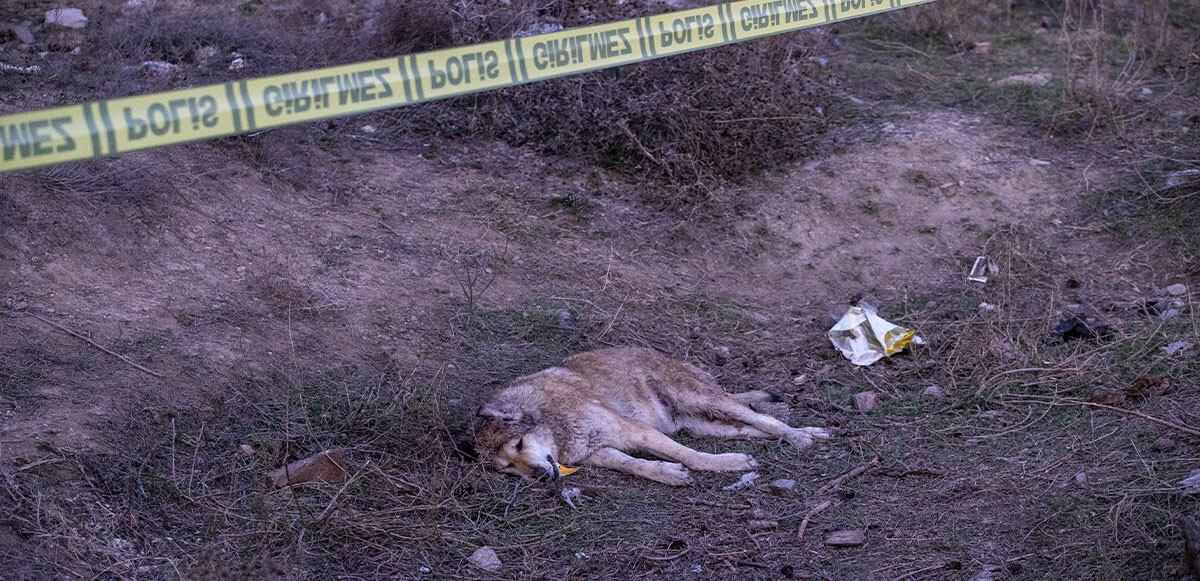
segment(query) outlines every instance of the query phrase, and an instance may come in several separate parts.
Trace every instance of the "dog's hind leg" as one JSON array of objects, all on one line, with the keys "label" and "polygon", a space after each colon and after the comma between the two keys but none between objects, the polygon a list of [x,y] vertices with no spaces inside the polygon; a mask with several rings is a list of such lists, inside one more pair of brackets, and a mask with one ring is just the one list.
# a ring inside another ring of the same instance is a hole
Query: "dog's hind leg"
[{"label": "dog's hind leg", "polygon": [[725,394],[704,395],[699,401],[694,401],[682,411],[691,415],[705,416],[745,424],[750,427],[774,437],[782,438],[798,448],[803,448],[811,445],[814,439],[827,439],[831,435],[823,428],[794,428],[768,415],[756,412],[746,405]]},{"label": "dog's hind leg", "polygon": [[680,428],[695,436],[710,436],[729,439],[736,438],[772,438],[772,435],[746,424],[725,422],[694,417],[678,417],[674,420]]},{"label": "dog's hind leg", "polygon": [[613,469],[665,484],[677,486],[688,484],[692,481],[687,469],[679,463],[649,460],[635,458],[613,448],[602,448],[596,451],[581,462],[586,465]]},{"label": "dog's hind leg", "polygon": [[680,444],[669,437],[643,423],[620,418],[621,425],[622,442],[612,446],[621,449],[640,449],[660,457],[680,462],[691,469],[713,471],[739,471],[753,469],[758,463],[749,455],[738,453],[712,454],[697,451]]}]

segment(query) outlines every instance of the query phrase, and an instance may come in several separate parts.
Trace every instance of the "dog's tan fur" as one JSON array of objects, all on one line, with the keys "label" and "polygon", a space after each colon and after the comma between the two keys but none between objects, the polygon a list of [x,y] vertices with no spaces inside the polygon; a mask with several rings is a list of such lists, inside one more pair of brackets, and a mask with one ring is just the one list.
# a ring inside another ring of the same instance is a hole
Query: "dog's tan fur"
[{"label": "dog's tan fur", "polygon": [[[612,348],[583,353],[564,360],[560,365],[514,380],[481,407],[471,427],[475,450],[495,469],[529,478],[550,479],[558,477],[557,462],[567,466],[593,466],[611,468],[670,485],[690,483],[688,469],[718,471],[745,471],[758,465],[752,457],[741,453],[709,454],[682,445],[667,437],[682,429],[699,436],[780,438],[801,449],[810,445],[813,440],[830,437],[822,428],[795,428],[751,409],[748,404],[773,398],[761,390],[729,395],[718,387],[710,375],[689,364],[668,358],[655,350],[640,348]],[[667,461],[644,460],[626,454],[635,451],[647,452]]]}]

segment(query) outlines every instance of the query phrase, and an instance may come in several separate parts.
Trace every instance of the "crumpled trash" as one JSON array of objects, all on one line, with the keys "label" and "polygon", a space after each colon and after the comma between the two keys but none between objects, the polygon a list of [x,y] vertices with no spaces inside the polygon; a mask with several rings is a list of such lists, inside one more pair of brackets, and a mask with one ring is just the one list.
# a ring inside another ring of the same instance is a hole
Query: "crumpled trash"
[{"label": "crumpled trash", "polygon": [[987,282],[989,274],[993,276],[999,274],[999,267],[993,260],[986,256],[978,256],[975,261],[971,270],[968,276],[968,280],[983,283]]},{"label": "crumpled trash", "polygon": [[1186,341],[1178,341],[1162,347],[1160,349],[1168,355],[1173,355],[1179,352],[1188,350],[1194,347],[1194,343]]},{"label": "crumpled trash", "polygon": [[754,481],[758,479],[760,475],[756,472],[747,472],[740,477],[739,481],[724,487],[723,490],[736,490],[751,485]]},{"label": "crumpled trash", "polygon": [[1180,485],[1184,486],[1184,494],[1200,494],[1200,468],[1191,473],[1189,477],[1179,482]]},{"label": "crumpled trash", "polygon": [[577,487],[563,488],[560,493],[564,501],[573,509],[578,508],[575,503],[576,499],[581,502],[588,497],[583,496],[581,489]]},{"label": "crumpled trash", "polygon": [[901,350],[910,343],[924,344],[923,340],[911,329],[898,326],[879,317],[876,309],[864,300],[860,300],[856,306],[850,307],[838,322],[826,334],[837,349],[854,364],[864,366],[872,364],[885,356],[890,356]]},{"label": "crumpled trash", "polygon": [[1094,339],[1106,337],[1112,333],[1112,328],[1105,324],[1093,321],[1086,321],[1075,315],[1069,315],[1060,321],[1047,338],[1047,344],[1058,344],[1069,340],[1080,339]]}]

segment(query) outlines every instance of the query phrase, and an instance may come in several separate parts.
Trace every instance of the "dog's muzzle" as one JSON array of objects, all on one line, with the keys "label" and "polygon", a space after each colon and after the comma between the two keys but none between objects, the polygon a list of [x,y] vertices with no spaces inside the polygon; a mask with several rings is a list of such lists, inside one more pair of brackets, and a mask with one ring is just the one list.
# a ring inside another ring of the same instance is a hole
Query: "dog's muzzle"
[{"label": "dog's muzzle", "polygon": [[559,476],[559,472],[557,469],[557,464],[551,456],[547,456],[550,468],[546,468],[541,466],[533,466],[532,475],[535,479],[542,481],[555,481]]}]

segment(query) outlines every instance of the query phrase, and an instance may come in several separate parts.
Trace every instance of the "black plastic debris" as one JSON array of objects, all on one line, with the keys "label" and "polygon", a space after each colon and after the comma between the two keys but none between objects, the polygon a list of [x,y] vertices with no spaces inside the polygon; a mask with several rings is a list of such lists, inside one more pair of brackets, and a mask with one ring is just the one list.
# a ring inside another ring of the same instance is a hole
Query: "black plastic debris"
[{"label": "black plastic debris", "polygon": [[1093,321],[1086,321],[1075,315],[1070,315],[1060,321],[1047,339],[1047,343],[1054,344],[1061,343],[1069,340],[1084,339],[1097,339],[1106,337],[1111,334],[1112,328],[1105,324]]}]

